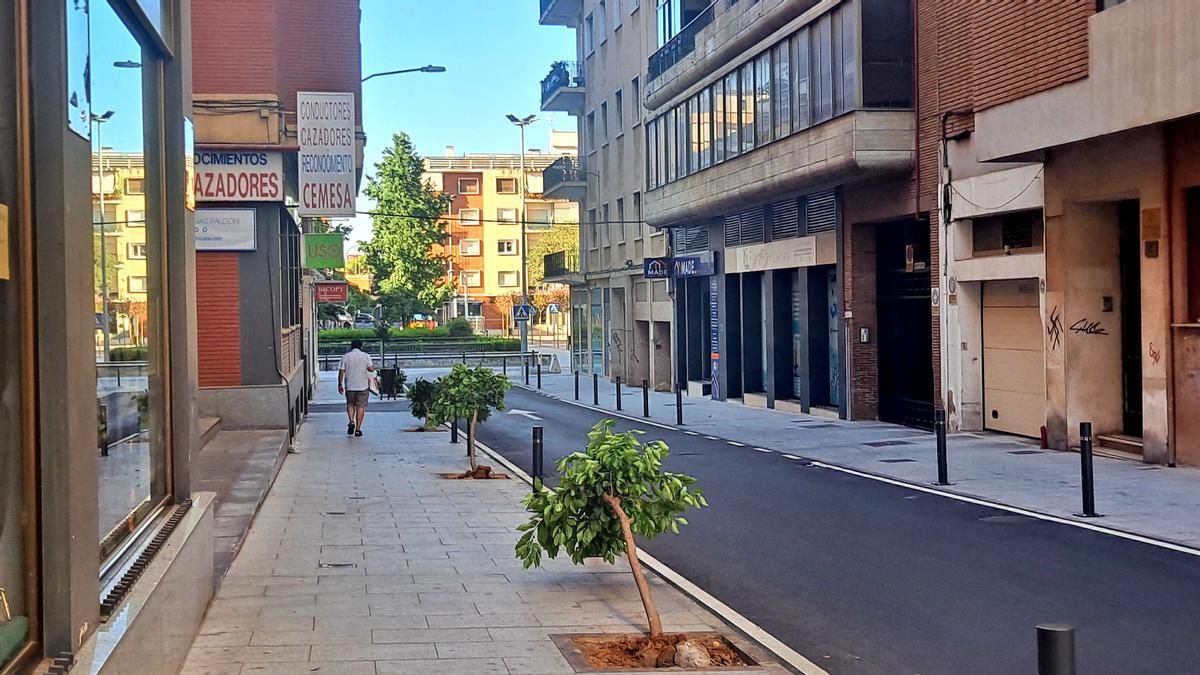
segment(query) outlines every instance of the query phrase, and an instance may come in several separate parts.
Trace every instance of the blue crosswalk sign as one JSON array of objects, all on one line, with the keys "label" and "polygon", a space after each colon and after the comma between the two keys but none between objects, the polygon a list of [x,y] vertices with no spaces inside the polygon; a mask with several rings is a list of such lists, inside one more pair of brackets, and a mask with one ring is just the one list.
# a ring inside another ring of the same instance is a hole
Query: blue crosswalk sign
[{"label": "blue crosswalk sign", "polygon": [[552,303],[547,305],[547,312],[553,314],[560,313],[560,307],[557,303]]},{"label": "blue crosswalk sign", "polygon": [[527,321],[531,319],[535,311],[534,307],[530,305],[514,305],[513,310],[513,317],[515,321]]}]

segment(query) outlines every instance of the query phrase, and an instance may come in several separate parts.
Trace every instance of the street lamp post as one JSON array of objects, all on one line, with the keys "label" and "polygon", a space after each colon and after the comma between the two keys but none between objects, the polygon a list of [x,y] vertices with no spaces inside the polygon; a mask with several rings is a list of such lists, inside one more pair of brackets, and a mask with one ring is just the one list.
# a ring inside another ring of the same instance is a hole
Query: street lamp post
[{"label": "street lamp post", "polygon": [[[520,253],[522,305],[529,306],[528,286],[527,233],[526,203],[527,195],[526,182],[527,178],[525,164],[526,142],[526,128],[538,120],[534,114],[520,119],[509,113],[506,118],[520,129],[521,142],[520,165],[520,225],[521,247]],[[520,348],[523,353],[529,351],[529,323],[531,319],[520,322]]]},{"label": "street lamp post", "polygon": [[110,120],[115,113],[111,109],[100,115],[91,114],[90,121],[96,123],[96,138],[98,150],[99,199],[100,215],[99,220],[102,309],[103,315],[102,319],[103,361],[108,361],[111,353],[110,309],[109,303],[108,272],[107,258],[108,250],[106,238],[105,188],[104,151],[101,139],[101,130],[102,124]]},{"label": "street lamp post", "polygon": [[372,78],[400,74],[416,72],[429,73],[441,73],[446,71],[446,67],[433,65],[428,65],[420,67],[396,70],[373,73],[362,78],[361,82],[366,82]]}]

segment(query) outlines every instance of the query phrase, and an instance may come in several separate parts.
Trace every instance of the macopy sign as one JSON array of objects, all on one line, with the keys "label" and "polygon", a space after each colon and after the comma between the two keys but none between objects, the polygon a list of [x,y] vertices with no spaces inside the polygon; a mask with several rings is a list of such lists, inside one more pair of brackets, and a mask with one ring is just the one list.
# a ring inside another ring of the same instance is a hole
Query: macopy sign
[{"label": "macopy sign", "polygon": [[304,269],[340,269],[344,267],[344,236],[339,233],[309,233],[303,235],[304,247]]},{"label": "macopy sign", "polygon": [[355,97],[353,93],[297,92],[297,120],[300,206],[298,211],[300,216],[350,217],[355,215],[356,179]]}]

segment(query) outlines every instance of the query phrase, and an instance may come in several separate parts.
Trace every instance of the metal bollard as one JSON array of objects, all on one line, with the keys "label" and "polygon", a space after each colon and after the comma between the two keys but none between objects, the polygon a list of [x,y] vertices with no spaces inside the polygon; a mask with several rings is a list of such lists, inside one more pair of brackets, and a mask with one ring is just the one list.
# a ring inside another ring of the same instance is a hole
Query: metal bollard
[{"label": "metal bollard", "polygon": [[507,379],[508,377],[508,358],[505,354],[502,358],[502,364],[504,377]]},{"label": "metal bollard", "polygon": [[574,376],[574,400],[578,401],[580,397],[579,388],[579,376],[580,374],[578,370],[575,370],[573,374]]},{"label": "metal bollard", "polygon": [[458,420],[456,419],[451,422],[451,443],[458,443],[459,430],[458,427]]},{"label": "metal bollard", "polygon": [[643,417],[650,417],[649,396],[648,379],[642,379],[643,409]]},{"label": "metal bollard", "polygon": [[529,358],[527,353],[523,358],[524,378],[524,383],[527,387],[530,383],[530,371]]},{"label": "metal bollard", "polygon": [[542,365],[539,357],[536,363],[536,374],[537,388],[540,389],[542,388]]},{"label": "metal bollard", "polygon": [[947,448],[946,439],[946,414],[944,409],[937,409],[935,412],[935,426],[936,442],[937,464],[937,485],[949,485],[948,476]]},{"label": "metal bollard", "polygon": [[1080,447],[1082,490],[1082,500],[1083,512],[1077,515],[1084,517],[1099,517],[1095,510],[1094,491],[1093,452],[1092,422],[1080,422]]},{"label": "metal bollard", "polygon": [[466,352],[464,351],[461,356],[461,362],[464,366],[467,362],[467,359]]},{"label": "metal bollard", "polygon": [[534,426],[532,429],[532,461],[533,483],[532,488],[535,493],[539,492],[544,483],[544,453],[543,426]]},{"label": "metal bollard", "polygon": [[1037,675],[1076,675],[1075,632],[1073,627],[1067,624],[1050,623],[1036,625],[1037,637]]},{"label": "metal bollard", "polygon": [[676,422],[677,426],[684,426],[683,415],[682,387],[677,383],[674,388],[676,409]]},{"label": "metal bollard", "polygon": [[621,379],[620,376],[615,376],[615,391],[616,411],[622,411]]},{"label": "metal bollard", "polygon": [[599,390],[598,373],[592,372],[593,384],[593,400],[594,406],[598,406],[599,402]]}]

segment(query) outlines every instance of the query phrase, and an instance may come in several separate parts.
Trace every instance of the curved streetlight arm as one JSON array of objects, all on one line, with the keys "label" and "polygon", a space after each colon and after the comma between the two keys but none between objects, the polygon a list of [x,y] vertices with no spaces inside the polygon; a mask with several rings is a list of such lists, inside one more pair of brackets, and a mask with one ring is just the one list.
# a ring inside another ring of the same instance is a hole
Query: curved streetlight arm
[{"label": "curved streetlight arm", "polygon": [[377,77],[415,72],[436,73],[446,72],[446,68],[442,66],[427,65],[421,67],[380,72],[371,74],[363,78],[361,82],[366,82],[371,79]]}]

